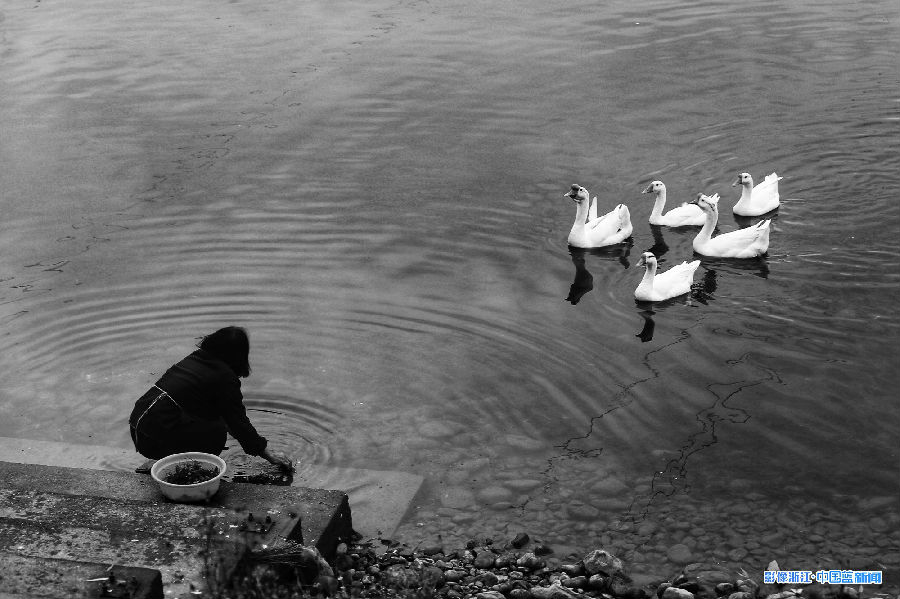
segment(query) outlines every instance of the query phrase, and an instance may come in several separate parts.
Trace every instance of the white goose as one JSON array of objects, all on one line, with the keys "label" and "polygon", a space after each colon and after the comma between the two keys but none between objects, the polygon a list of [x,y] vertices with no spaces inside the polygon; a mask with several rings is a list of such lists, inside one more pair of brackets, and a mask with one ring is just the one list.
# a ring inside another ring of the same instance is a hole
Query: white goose
[{"label": "white goose", "polygon": [[631,236],[633,229],[628,208],[623,204],[619,204],[610,212],[598,217],[591,217],[591,202],[588,190],[574,183],[569,193],[564,196],[573,200],[577,206],[575,221],[568,236],[568,244],[573,247],[584,248],[594,248],[615,245],[622,242]]},{"label": "white goose", "polygon": [[699,193],[696,203],[706,213],[706,222],[693,241],[693,250],[702,255],[712,257],[735,258],[752,258],[760,256],[767,252],[769,242],[770,220],[759,221],[756,225],[711,237],[718,221],[718,193],[710,197]]},{"label": "white goose", "polygon": [[702,226],[706,220],[706,215],[696,204],[684,203],[664,214],[662,212],[666,202],[666,187],[662,181],[654,180],[641,193],[655,193],[655,203],[649,219],[650,225],[656,225],[673,227],[690,226]]},{"label": "white goose", "polygon": [[739,174],[736,180],[732,183],[732,187],[740,184],[742,188],[741,196],[738,202],[733,207],[734,214],[741,216],[760,216],[778,208],[780,204],[778,181],[783,178],[773,172],[764,179],[765,180],[755,187],[752,176],[747,172]]},{"label": "white goose", "polygon": [[645,273],[633,296],[640,301],[661,301],[689,293],[692,284],[694,273],[700,264],[700,260],[679,263],[663,273],[657,274],[657,260],[652,252],[644,252],[637,266],[645,265]]}]

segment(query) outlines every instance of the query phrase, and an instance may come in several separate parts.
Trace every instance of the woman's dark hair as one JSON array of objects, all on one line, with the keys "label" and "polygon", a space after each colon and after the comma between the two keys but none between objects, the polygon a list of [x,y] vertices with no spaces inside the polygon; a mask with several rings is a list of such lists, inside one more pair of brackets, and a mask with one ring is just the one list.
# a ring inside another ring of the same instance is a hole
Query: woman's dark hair
[{"label": "woman's dark hair", "polygon": [[206,336],[198,343],[198,347],[213,354],[228,364],[238,377],[248,377],[251,371],[249,364],[249,339],[246,331],[243,327],[229,326],[218,330],[211,334]]}]

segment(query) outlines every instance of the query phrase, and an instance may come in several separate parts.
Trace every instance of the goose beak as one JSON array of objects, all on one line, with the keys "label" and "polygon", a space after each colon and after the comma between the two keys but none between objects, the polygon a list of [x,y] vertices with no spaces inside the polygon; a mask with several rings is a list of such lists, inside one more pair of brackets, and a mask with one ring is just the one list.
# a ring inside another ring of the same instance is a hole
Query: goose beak
[{"label": "goose beak", "polygon": [[644,256],[643,257],[642,255],[637,264],[638,267],[647,265],[646,264],[646,260]]},{"label": "goose beak", "polygon": [[739,175],[732,184],[732,188],[733,187],[741,183],[741,178]]},{"label": "goose beak", "polygon": [[698,193],[695,199],[692,200],[688,203],[693,204],[699,204],[699,201],[702,196],[703,195]]},{"label": "goose beak", "polygon": [[652,189],[652,183],[646,187],[641,193],[644,194],[651,193]]},{"label": "goose beak", "polygon": [[575,201],[579,200],[578,199],[578,194],[582,188],[576,184],[572,184],[570,191],[563,196]]}]

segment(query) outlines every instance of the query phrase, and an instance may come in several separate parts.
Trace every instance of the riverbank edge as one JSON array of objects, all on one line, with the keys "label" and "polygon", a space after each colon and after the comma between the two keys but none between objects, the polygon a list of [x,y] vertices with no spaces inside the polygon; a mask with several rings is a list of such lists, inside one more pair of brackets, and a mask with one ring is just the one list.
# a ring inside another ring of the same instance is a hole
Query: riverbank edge
[{"label": "riverbank edge", "polygon": [[[673,575],[631,577],[622,559],[603,549],[593,549],[580,556],[572,554],[560,560],[546,546],[533,544],[527,534],[521,532],[513,539],[499,544],[490,539],[468,542],[465,548],[449,551],[440,546],[411,548],[407,545],[384,539],[355,540],[338,546],[334,559],[327,562],[319,557],[259,564],[236,581],[235,595],[224,594],[223,598],[285,597],[289,598],[315,596],[376,599],[393,598],[439,599],[827,599],[858,599],[900,597],[900,586],[894,583],[877,585],[787,584],[764,584],[763,573],[754,574],[701,562],[687,564]],[[259,589],[268,588],[261,595],[239,591],[249,581]],[[774,560],[767,569],[779,570]]]}]

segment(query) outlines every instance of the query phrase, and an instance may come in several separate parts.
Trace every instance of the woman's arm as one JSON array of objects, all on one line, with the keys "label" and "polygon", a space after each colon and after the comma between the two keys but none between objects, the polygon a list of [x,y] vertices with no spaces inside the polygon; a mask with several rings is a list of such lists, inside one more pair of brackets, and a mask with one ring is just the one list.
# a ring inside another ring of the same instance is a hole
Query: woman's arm
[{"label": "woman's arm", "polygon": [[234,383],[226,386],[220,393],[220,405],[223,418],[231,435],[239,442],[244,452],[249,455],[262,456],[267,446],[267,440],[259,434],[247,415],[240,389],[240,381],[235,378]]},{"label": "woman's arm", "polygon": [[288,471],[293,470],[292,461],[282,452],[269,450],[267,440],[258,433],[247,415],[240,389],[240,381],[224,394],[227,398],[224,417],[229,430],[233,436],[237,439],[245,453],[259,456],[276,466]]}]

